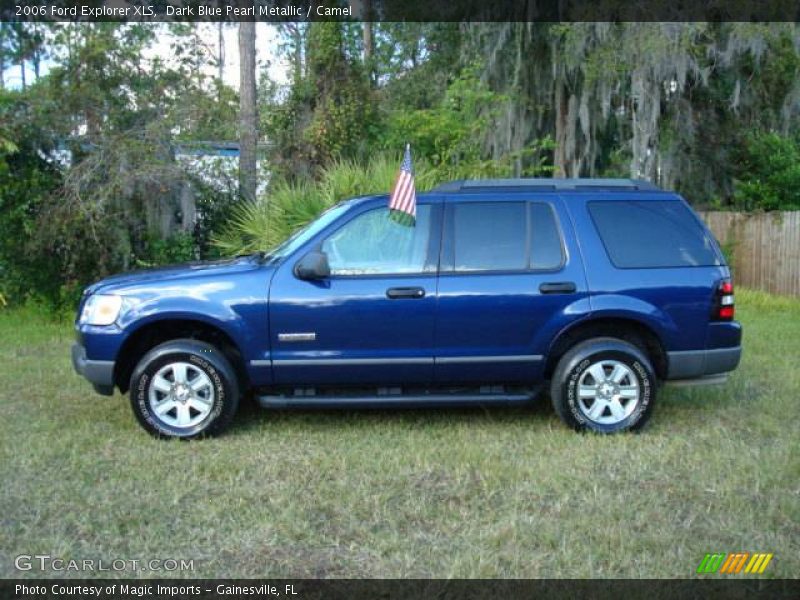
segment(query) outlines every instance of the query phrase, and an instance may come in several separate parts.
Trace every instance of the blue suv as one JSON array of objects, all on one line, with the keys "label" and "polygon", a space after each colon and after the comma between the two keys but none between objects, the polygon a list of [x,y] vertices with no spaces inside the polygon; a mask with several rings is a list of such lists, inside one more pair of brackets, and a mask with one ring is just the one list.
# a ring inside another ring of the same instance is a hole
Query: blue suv
[{"label": "blue suv", "polygon": [[189,438],[221,432],[231,421],[242,397],[251,393],[263,407],[341,407],[479,404],[525,402],[548,390],[556,412],[570,428],[608,433],[641,428],[652,413],[659,383],[667,380],[719,382],[740,363],[741,327],[735,320],[731,273],[711,233],[681,197],[642,181],[577,179],[452,181],[418,197],[416,224],[401,224],[390,218],[385,195],[355,198],[337,204],[270,252],[221,261],[164,268],[109,277],[87,288],[80,303],[72,356],[76,371],[88,379],[99,393],[129,392],[133,411],[144,428],[157,436]]}]

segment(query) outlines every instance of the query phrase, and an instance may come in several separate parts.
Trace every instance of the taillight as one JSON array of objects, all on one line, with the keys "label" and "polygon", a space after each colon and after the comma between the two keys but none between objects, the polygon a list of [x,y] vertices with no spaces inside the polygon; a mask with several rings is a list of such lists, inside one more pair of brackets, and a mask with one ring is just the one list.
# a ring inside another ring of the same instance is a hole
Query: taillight
[{"label": "taillight", "polygon": [[733,282],[729,279],[723,279],[718,286],[712,316],[713,320],[722,321],[729,321],[733,320],[735,315],[734,296]]}]

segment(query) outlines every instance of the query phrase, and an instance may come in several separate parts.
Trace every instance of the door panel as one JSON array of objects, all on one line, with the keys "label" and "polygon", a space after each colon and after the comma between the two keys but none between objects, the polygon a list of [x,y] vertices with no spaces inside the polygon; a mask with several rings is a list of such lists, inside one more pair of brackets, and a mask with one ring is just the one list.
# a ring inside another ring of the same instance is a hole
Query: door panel
[{"label": "door panel", "polygon": [[416,227],[390,222],[385,205],[361,211],[317,246],[329,256],[332,276],[321,281],[303,281],[294,276],[293,267],[299,256],[281,266],[272,283],[270,299],[270,334],[274,380],[279,384],[301,385],[376,384],[383,386],[430,383],[433,376],[433,346],[437,287],[436,266],[439,245],[440,205],[418,205]]},{"label": "door panel", "polygon": [[[437,318],[435,380],[440,383],[523,383],[536,381],[540,377],[550,340],[588,307],[585,277],[578,257],[571,254],[570,249],[576,247],[569,220],[558,201],[527,202],[536,198],[519,198],[515,193],[515,201],[507,203],[475,196],[447,205],[444,227]],[[473,204],[458,214],[464,204]]]}]

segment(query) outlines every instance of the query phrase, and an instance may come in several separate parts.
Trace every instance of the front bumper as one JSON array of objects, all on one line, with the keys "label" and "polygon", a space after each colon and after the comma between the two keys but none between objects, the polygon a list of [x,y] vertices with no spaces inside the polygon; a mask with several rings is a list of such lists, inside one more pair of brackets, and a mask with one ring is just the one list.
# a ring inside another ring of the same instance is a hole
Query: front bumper
[{"label": "front bumper", "polygon": [[668,352],[668,365],[667,380],[681,380],[698,379],[713,375],[725,373],[732,371],[737,367],[741,359],[742,347],[740,346],[691,351]]},{"label": "front bumper", "polygon": [[113,395],[114,381],[113,377],[115,364],[114,361],[100,361],[87,359],[85,347],[78,342],[74,342],[71,349],[73,366],[76,372],[81,375],[93,384],[95,391],[103,395]]}]

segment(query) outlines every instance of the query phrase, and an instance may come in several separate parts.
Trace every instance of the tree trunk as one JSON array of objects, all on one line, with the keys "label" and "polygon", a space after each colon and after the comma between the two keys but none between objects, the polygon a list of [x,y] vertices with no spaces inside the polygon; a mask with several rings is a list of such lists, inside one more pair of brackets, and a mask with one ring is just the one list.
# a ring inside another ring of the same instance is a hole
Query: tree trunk
[{"label": "tree trunk", "polygon": [[239,26],[240,78],[240,131],[239,174],[240,198],[251,202],[256,198],[257,176],[256,164],[257,124],[256,99],[256,70],[255,47],[256,32],[254,22],[241,22]]},{"label": "tree trunk", "polygon": [[293,26],[292,32],[294,48],[293,64],[294,70],[294,81],[295,87],[299,85],[303,76],[303,37],[300,23],[294,23]]},{"label": "tree trunk", "polygon": [[363,28],[364,63],[366,67],[370,83],[374,83],[374,73],[372,63],[372,59],[374,51],[373,32],[373,26],[371,14],[372,6],[371,0],[363,0],[364,19]]},{"label": "tree trunk", "polygon": [[32,58],[35,80],[38,81],[40,76],[41,49],[44,40],[40,37],[37,24],[34,21],[33,26],[34,35],[33,39]]},{"label": "tree trunk", "polygon": [[555,86],[555,95],[554,102],[556,114],[555,115],[555,136],[554,169],[554,177],[562,178],[566,177],[566,163],[567,127],[568,105],[568,100],[564,84],[560,81],[556,81]]},{"label": "tree trunk", "polygon": [[373,30],[372,23],[368,22],[365,22],[363,32],[364,56],[365,63],[371,60],[373,53]]},{"label": "tree trunk", "polygon": [[0,90],[3,90],[5,87],[4,77],[5,65],[5,27],[4,23],[0,22]]},{"label": "tree trunk", "polygon": [[[217,58],[218,68],[218,78],[221,84],[224,74],[225,56],[225,52],[223,28],[223,22],[218,22],[218,54]],[[220,5],[218,1],[216,5]]]}]

